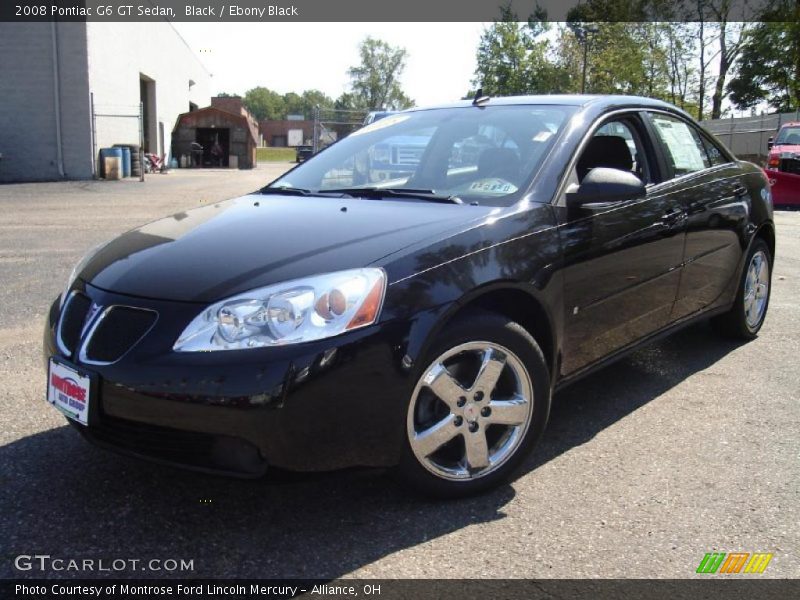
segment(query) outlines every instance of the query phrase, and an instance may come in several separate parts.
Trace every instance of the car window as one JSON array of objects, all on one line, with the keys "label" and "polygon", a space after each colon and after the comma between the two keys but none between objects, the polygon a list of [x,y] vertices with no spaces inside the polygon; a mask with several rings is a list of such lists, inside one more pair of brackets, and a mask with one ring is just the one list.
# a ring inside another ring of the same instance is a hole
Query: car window
[{"label": "car window", "polygon": [[630,172],[634,174],[646,183],[652,182],[652,175],[649,166],[645,149],[641,139],[629,118],[623,118],[610,121],[602,125],[595,133],[584,149],[576,165],[576,177],[579,182],[594,168],[600,167],[613,168]]},{"label": "car window", "polygon": [[364,148],[326,171],[322,178],[321,189],[375,184],[400,179],[407,179],[414,175],[435,130],[430,127],[409,130],[402,135],[390,136]]},{"label": "car window", "polygon": [[800,144],[800,126],[784,126],[780,130],[774,143],[777,145],[783,144],[788,145],[796,145]]},{"label": "car window", "polygon": [[293,187],[322,192],[339,188],[378,188],[432,190],[438,195],[455,196],[465,202],[502,206],[511,204],[522,195],[564,126],[575,111],[575,107],[554,105],[513,105],[478,108],[468,107],[405,112],[390,115],[358,130],[326,149],[273,183],[271,187]]},{"label": "car window", "polygon": [[493,125],[484,125],[479,127],[477,133],[456,141],[453,145],[448,163],[448,169],[478,167],[480,157],[486,150],[497,148],[506,148],[511,150],[519,160],[519,149],[517,145],[507,132]]},{"label": "car window", "polygon": [[702,134],[701,138],[705,148],[711,166],[718,166],[730,162],[727,156],[722,151],[717,144],[706,136]]},{"label": "car window", "polygon": [[704,145],[697,131],[687,123],[677,118],[661,114],[652,114],[651,119],[656,133],[665,148],[666,158],[671,167],[675,177],[699,171],[708,168],[711,164]]}]

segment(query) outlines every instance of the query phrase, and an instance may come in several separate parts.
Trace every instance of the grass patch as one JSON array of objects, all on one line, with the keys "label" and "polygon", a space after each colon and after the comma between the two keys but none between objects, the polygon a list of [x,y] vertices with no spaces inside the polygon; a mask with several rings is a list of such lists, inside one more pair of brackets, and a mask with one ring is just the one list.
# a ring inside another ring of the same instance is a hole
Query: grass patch
[{"label": "grass patch", "polygon": [[294,148],[282,147],[261,147],[257,149],[257,162],[281,162],[294,161],[296,158],[296,152]]}]

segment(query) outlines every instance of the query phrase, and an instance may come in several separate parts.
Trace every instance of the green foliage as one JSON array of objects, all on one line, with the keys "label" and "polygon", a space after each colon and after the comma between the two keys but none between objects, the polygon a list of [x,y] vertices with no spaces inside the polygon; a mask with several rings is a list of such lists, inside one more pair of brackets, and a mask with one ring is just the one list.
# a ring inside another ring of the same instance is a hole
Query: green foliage
[{"label": "green foliage", "polygon": [[542,12],[534,14],[527,23],[520,23],[518,16],[506,5],[501,10],[501,18],[490,26],[485,28],[480,40],[476,58],[477,64],[473,85],[482,89],[485,94],[496,96],[560,92],[568,84],[566,71],[549,59],[549,43],[544,36],[550,28]]},{"label": "green foliage", "polygon": [[738,65],[738,72],[728,85],[731,102],[740,109],[751,108],[762,102],[766,102],[773,108],[779,111],[790,111],[800,109],[800,28],[799,15],[795,14],[793,19],[782,22],[759,22],[748,33],[743,44]]},{"label": "green foliage", "polygon": [[415,103],[403,93],[399,82],[406,64],[407,52],[404,48],[394,47],[384,41],[368,37],[359,44],[360,64],[349,69],[351,93],[343,94],[337,101],[337,108],[360,109],[384,109],[393,110],[409,108]]},{"label": "green foliage", "polygon": [[243,102],[246,107],[254,116],[257,120],[270,119],[281,119],[285,117],[285,104],[282,96],[278,93],[265,87],[257,87],[247,91],[243,98]]},{"label": "green foliage", "polygon": [[663,42],[665,24],[644,22],[640,23],[598,23],[593,25],[594,32],[585,33],[585,26],[580,23],[571,23],[560,29],[554,58],[561,74],[561,92],[580,93],[583,76],[584,56],[586,60],[586,93],[599,94],[629,94],[663,98],[669,96],[669,67],[667,51]]},{"label": "green foliage", "polygon": [[259,120],[267,119],[272,120],[284,120],[288,114],[302,114],[307,119],[313,118],[314,107],[328,108],[333,106],[333,100],[319,90],[307,90],[300,94],[292,92],[282,95],[265,87],[256,87],[246,92],[243,99],[244,106]]},{"label": "green foliage", "polygon": [[642,16],[678,14],[689,9],[679,1],[655,0],[590,0],[582,3],[570,12],[571,17],[582,18],[559,26],[555,35],[551,35],[541,13],[535,14],[524,23],[508,6],[501,9],[501,18],[483,32],[476,54],[477,67],[468,98],[481,86],[487,95],[537,94],[546,93],[580,93],[585,72],[585,92],[592,94],[626,94],[647,96],[667,100],[685,109],[697,109],[698,80],[695,62],[698,45],[698,29],[695,23],[671,22],[654,22]]}]

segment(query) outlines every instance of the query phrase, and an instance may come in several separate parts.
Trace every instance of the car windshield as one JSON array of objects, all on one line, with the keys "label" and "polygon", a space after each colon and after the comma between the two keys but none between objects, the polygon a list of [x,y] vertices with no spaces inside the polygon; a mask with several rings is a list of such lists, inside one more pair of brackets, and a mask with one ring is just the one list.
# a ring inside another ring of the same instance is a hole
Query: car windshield
[{"label": "car windshield", "polygon": [[781,129],[774,144],[796,145],[800,145],[800,126],[788,126]]},{"label": "car windshield", "polygon": [[[464,202],[502,206],[511,204],[522,195],[563,127],[575,109],[568,106],[538,105],[505,106],[435,109],[394,114],[354,132],[273,183],[263,191],[279,188],[317,192],[344,190],[357,197],[358,189],[371,190],[369,198],[381,197],[380,190],[415,192],[423,191],[427,194],[459,199]],[[385,197],[399,197],[387,193]]]}]

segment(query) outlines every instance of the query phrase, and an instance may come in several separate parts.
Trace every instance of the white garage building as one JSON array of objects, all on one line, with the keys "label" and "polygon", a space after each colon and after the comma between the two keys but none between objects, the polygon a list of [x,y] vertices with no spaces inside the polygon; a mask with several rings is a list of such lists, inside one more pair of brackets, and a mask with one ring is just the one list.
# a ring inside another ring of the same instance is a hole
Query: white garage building
[{"label": "white garage building", "polygon": [[[97,149],[118,144],[139,144],[139,105],[143,102],[145,150],[159,155],[170,154],[171,132],[178,116],[210,102],[210,74],[169,22],[153,23],[0,23],[0,126],[0,182],[92,178]],[[96,115],[93,133],[92,102]]]}]

